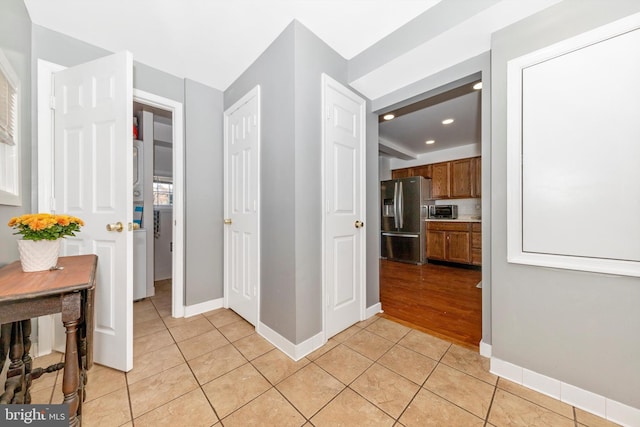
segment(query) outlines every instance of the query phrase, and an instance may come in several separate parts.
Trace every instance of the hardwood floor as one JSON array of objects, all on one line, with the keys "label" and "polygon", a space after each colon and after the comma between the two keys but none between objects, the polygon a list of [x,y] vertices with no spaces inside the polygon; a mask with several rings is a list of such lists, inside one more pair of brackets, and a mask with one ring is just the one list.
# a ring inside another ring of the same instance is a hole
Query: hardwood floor
[{"label": "hardwood floor", "polygon": [[482,306],[481,304],[482,290],[475,286],[481,281],[481,271],[433,264],[415,265],[385,260],[380,260],[380,292],[383,316],[416,326],[424,331],[472,349],[477,350],[481,339]]}]

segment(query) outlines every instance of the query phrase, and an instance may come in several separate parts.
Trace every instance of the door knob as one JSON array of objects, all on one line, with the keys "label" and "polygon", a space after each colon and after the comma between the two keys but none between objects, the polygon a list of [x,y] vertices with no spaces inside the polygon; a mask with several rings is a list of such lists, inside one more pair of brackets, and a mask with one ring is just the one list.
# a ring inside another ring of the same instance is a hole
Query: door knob
[{"label": "door knob", "polygon": [[227,225],[231,225],[232,223],[232,219],[228,218],[224,219],[224,224]]},{"label": "door knob", "polygon": [[123,224],[120,222],[115,223],[107,224],[106,228],[108,232],[109,231],[113,231],[122,232],[123,230]]},{"label": "door knob", "polygon": [[129,223],[128,226],[129,231],[135,230],[139,230],[140,228],[140,224],[136,223]]},{"label": "door knob", "polygon": [[355,228],[362,228],[364,226],[364,222],[363,222],[359,220],[356,220],[354,226],[355,224]]}]

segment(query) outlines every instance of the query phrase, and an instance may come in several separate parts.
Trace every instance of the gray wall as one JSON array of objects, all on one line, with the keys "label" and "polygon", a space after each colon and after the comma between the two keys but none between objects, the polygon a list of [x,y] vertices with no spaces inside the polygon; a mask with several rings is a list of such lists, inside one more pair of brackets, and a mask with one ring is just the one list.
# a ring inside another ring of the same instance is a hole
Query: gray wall
[{"label": "gray wall", "polygon": [[261,260],[260,321],[290,341],[296,342],[296,318],[295,217],[295,157],[294,63],[295,26],[291,23],[267,49],[224,93],[224,109],[228,108],[258,84],[261,88],[261,180]]},{"label": "gray wall", "polygon": [[31,155],[33,148],[31,130],[31,70],[30,66],[31,56],[31,22],[29,16],[22,0],[4,0],[2,6],[2,13],[0,13],[0,46],[20,81],[20,96],[19,127],[18,132],[21,154],[20,165],[22,206],[8,206],[0,205],[0,266],[15,261],[18,257],[16,237],[12,235],[12,230],[5,225],[11,217],[18,216],[31,211],[31,205],[34,198],[31,190],[32,174],[32,166]]},{"label": "gray wall", "polygon": [[185,259],[186,306],[223,297],[223,146],[222,142],[223,126],[223,96],[222,92],[191,80],[185,79],[185,124],[185,203],[187,208],[185,214],[185,251],[188,255]]},{"label": "gray wall", "polygon": [[[112,52],[60,33],[34,24],[33,29],[33,67],[34,75],[37,75],[37,59],[41,59],[67,67],[76,65],[111,54]],[[138,62],[134,59],[134,75],[133,84],[134,88],[171,99],[180,102],[184,102],[184,84],[182,79]]]},{"label": "gray wall", "polygon": [[[212,212],[222,221],[221,204],[216,202],[222,198],[222,155],[222,93],[193,81],[182,79],[138,62],[134,61],[134,88],[183,103],[183,111],[185,123],[185,171],[186,175],[185,220],[196,221],[208,212]],[[221,229],[214,228],[207,231],[208,237],[188,225],[185,231],[185,301],[188,306],[222,296],[222,260]],[[33,39],[31,57],[33,74],[37,76],[37,58],[69,67],[107,55],[111,52],[65,35],[36,25],[32,25]],[[37,87],[34,87],[30,112],[36,118],[37,106]],[[33,196],[36,201],[37,169],[33,167]],[[31,131],[36,136],[37,123],[33,120]],[[34,151],[32,158],[35,166],[37,157]],[[190,98],[185,102],[187,91]],[[7,258],[16,259],[17,254]],[[8,245],[2,245],[3,250]]]},{"label": "gray wall", "polygon": [[[262,106],[261,209],[261,282],[260,321],[294,343],[299,343],[322,331],[322,273],[321,232],[322,210],[320,193],[322,188],[321,152],[321,74],[325,73],[344,84],[347,79],[347,61],[339,55],[301,24],[294,21],[245,73],[225,91],[225,109],[229,107],[257,84],[261,85]],[[367,146],[374,151],[367,150],[367,183],[374,181],[373,191],[367,190],[367,216],[363,221],[377,224],[377,120],[367,115]],[[379,302],[377,226],[367,230],[370,241],[367,250],[367,306]]]},{"label": "gray wall", "polygon": [[295,182],[295,248],[296,314],[296,344],[322,331],[322,239],[322,179],[321,156],[322,152],[321,89],[321,73],[325,73],[338,81],[345,82],[347,77],[347,62],[332,49],[300,23],[294,21],[295,37],[295,114],[295,152],[294,156]]},{"label": "gray wall", "polygon": [[[507,263],[506,175],[507,126],[506,117],[507,61],[628,15],[640,11],[640,3],[636,0],[620,0],[616,2],[568,0],[494,34],[492,41],[492,204],[492,292],[493,356],[631,406],[640,409],[640,341],[637,336],[640,329],[640,279],[582,272],[520,265]],[[597,173],[606,173],[606,168],[616,165],[604,165]],[[619,236],[635,239],[639,236]]]}]

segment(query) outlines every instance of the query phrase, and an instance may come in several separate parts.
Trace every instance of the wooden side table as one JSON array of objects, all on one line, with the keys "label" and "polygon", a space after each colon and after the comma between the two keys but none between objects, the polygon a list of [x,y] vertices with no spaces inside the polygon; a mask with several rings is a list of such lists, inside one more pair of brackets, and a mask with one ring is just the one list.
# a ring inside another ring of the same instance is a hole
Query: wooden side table
[{"label": "wooden side table", "polygon": [[[81,425],[82,402],[84,398],[84,386],[87,380],[87,371],[91,368],[93,361],[92,347],[93,343],[95,277],[97,265],[97,255],[59,257],[58,266],[63,269],[48,271],[23,273],[19,260],[0,269],[0,359],[4,362],[8,354],[10,359],[4,393],[0,397],[0,403],[31,403],[29,389],[32,380],[37,378],[44,373],[64,368],[62,389],[64,394],[64,403],[69,404],[69,421],[71,426]],[[62,321],[66,330],[66,343],[64,363],[32,370],[32,360],[29,354],[31,343],[31,318],[58,313],[62,313]]]}]

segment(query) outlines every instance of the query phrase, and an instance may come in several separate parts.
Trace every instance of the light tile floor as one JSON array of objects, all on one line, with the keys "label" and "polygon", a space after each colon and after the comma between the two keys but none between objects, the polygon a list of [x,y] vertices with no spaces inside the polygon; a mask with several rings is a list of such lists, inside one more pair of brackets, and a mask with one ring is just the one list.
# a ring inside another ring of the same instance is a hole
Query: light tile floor
[{"label": "light tile floor", "polygon": [[[595,427],[616,425],[581,410],[497,377],[488,372],[488,360],[477,353],[380,317],[375,317],[355,325],[330,340],[325,346],[296,363],[255,333],[253,327],[232,311],[221,309],[185,319],[170,318],[170,283],[157,283],[156,296],[134,304],[134,369],[126,374],[97,365],[90,371],[83,417],[83,426],[279,426],[540,426]],[[62,402],[61,374],[49,374],[33,382],[32,403]],[[61,353],[35,359],[34,366],[46,366],[61,360]]]}]

